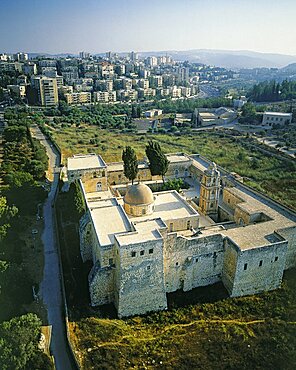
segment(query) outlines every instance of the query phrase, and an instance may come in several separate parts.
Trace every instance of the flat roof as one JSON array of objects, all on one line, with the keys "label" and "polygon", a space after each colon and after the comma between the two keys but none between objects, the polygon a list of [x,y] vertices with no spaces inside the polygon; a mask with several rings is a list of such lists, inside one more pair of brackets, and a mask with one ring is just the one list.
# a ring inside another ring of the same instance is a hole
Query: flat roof
[{"label": "flat roof", "polygon": [[74,155],[73,157],[69,157],[67,160],[67,167],[69,171],[78,170],[92,169],[101,168],[106,168],[106,164],[100,155],[93,154],[90,154],[86,155]]},{"label": "flat roof", "polygon": [[169,163],[187,162],[192,162],[192,159],[191,159],[185,155],[183,154],[168,154],[166,155],[167,159],[171,162]]},{"label": "flat roof", "polygon": [[[176,191],[172,190],[173,191],[166,191],[152,194],[155,196],[155,209],[153,214],[149,215],[137,216],[127,215],[133,222],[136,220],[144,220],[158,218],[162,219],[164,221],[174,219],[182,218],[192,216],[199,216],[198,212],[193,209]],[[120,201],[123,203],[123,200]]]},{"label": "flat roof", "polygon": [[293,114],[291,113],[274,112],[264,112],[264,114],[269,115],[280,116],[284,116],[289,117]]},{"label": "flat roof", "polygon": [[198,114],[202,117],[209,118],[216,118],[216,115],[214,113],[206,112],[201,112]]},{"label": "flat roof", "polygon": [[105,205],[99,206],[93,209],[89,203],[90,212],[100,245],[102,246],[106,245],[110,245],[114,243],[114,234],[125,232],[132,231],[132,226],[121,206],[117,202],[114,197],[115,204],[110,205],[110,200],[106,200],[100,201],[105,203]]},{"label": "flat roof", "polygon": [[133,244],[141,242],[149,242],[147,241],[162,239],[161,233],[157,230],[166,226],[161,219],[157,218],[158,219],[146,220],[138,222],[134,222],[134,224],[136,231],[118,235],[115,236],[117,240],[120,245],[126,245]]},{"label": "flat roof", "polygon": [[[108,163],[107,166],[108,172],[124,171],[123,170],[123,162],[114,162],[112,163]],[[148,164],[149,163],[142,163],[144,162],[138,164],[138,166],[139,169],[144,169],[149,167]]]},{"label": "flat roof", "polygon": [[281,214],[274,209],[265,204],[254,197],[247,194],[236,188],[228,188],[225,189],[238,197],[243,201],[237,205],[237,206],[250,212],[261,212],[268,216],[270,220],[243,226],[236,225],[235,227],[222,231],[223,235],[227,236],[242,250],[252,249],[272,244],[272,236],[276,230],[296,226],[295,222]]}]

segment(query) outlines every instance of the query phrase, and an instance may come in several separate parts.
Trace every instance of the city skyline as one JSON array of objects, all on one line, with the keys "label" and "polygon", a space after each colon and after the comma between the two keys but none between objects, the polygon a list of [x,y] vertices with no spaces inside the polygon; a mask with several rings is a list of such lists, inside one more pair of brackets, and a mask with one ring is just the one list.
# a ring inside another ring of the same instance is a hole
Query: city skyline
[{"label": "city skyline", "polygon": [[291,0],[285,0],[280,3],[275,1],[231,0],[214,1],[190,0],[183,1],[177,0],[157,2],[156,0],[144,1],[129,0],[125,1],[114,0],[107,2],[96,0],[87,0],[82,4],[76,0],[51,0],[50,2],[29,0],[25,3],[20,0],[11,1],[2,0],[2,11],[5,16],[0,25],[0,33],[6,36],[0,40],[0,51],[11,53],[19,51],[56,54],[61,53],[77,53],[82,50],[92,53],[101,53],[107,51],[126,52],[133,50],[138,52],[151,51],[206,49],[229,50],[248,50],[266,53],[274,53],[296,55],[296,47],[293,42],[296,37],[296,30],[293,24],[293,16],[296,12],[296,4]]}]

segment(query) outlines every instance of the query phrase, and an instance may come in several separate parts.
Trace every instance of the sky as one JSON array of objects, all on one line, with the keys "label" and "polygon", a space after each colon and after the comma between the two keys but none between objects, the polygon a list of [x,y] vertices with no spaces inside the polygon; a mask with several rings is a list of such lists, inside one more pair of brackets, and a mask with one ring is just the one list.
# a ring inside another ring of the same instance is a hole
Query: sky
[{"label": "sky", "polygon": [[77,54],[80,50],[94,53],[109,52],[177,50],[202,49],[248,50],[296,55],[296,0],[0,0],[0,52],[14,52],[71,53]]}]

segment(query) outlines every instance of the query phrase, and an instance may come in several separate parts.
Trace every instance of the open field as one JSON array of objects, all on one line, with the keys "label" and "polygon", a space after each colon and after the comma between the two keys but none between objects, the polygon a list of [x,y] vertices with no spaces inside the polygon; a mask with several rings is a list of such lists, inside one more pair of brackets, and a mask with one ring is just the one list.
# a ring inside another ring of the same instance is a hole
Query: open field
[{"label": "open field", "polygon": [[180,136],[162,135],[138,135],[130,133],[117,133],[99,129],[95,126],[85,125],[78,128],[73,126],[60,129],[60,128],[51,131],[54,138],[63,151],[63,160],[65,163],[66,158],[74,154],[95,152],[101,154],[106,162],[117,161],[121,160],[122,151],[125,145],[129,145],[133,147],[137,153],[138,159],[142,159],[145,154],[145,149],[148,139],[153,139],[159,141],[163,151],[167,153],[174,152],[199,153],[216,162],[223,167],[229,170],[237,173],[245,177],[245,182],[273,198],[296,210],[296,162],[294,163],[285,159],[281,160],[270,155],[266,155],[257,150],[251,149],[244,145],[235,138],[224,137],[223,133],[213,131],[203,132],[193,135]]},{"label": "open field", "polygon": [[71,323],[72,337],[76,347],[79,351],[83,369],[189,369],[249,369],[251,365],[253,369],[294,369],[296,358],[295,348],[296,344],[295,287],[295,271],[290,271],[286,277],[283,288],[276,291],[260,295],[233,299],[220,300],[213,303],[194,303],[219,293],[220,285],[195,290],[189,293],[192,305],[150,315],[122,320],[94,317],[82,318],[78,321]]}]

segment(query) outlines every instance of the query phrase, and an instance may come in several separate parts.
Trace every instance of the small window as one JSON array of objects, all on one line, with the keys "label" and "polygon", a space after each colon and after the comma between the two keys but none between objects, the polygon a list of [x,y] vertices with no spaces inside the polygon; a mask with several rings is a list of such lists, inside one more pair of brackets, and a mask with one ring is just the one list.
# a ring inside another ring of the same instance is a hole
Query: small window
[{"label": "small window", "polygon": [[146,213],[146,211],[143,207],[142,211],[142,215],[145,215]]},{"label": "small window", "polygon": [[213,254],[213,258],[216,258],[217,257],[217,253],[215,251]]},{"label": "small window", "polygon": [[260,259],[259,266],[260,267],[261,267],[263,263],[262,259],[261,261]]},{"label": "small window", "polygon": [[153,248],[152,248],[150,249],[149,250],[149,254],[153,254]]},{"label": "small window", "polygon": [[247,270],[247,265],[249,264],[245,263],[244,266],[244,270]]},{"label": "small window", "polygon": [[140,255],[143,256],[144,254],[144,250],[142,250],[141,252],[140,250]]},{"label": "small window", "polygon": [[147,270],[150,270],[151,268],[151,266],[149,264],[147,267]]},{"label": "small window", "polygon": [[230,203],[230,199],[227,199],[227,202]]},{"label": "small window", "polygon": [[187,221],[187,230],[189,230],[191,226],[190,221]]},{"label": "small window", "polygon": [[176,262],[176,266],[180,265],[178,264],[180,263]]},{"label": "small window", "polygon": [[278,261],[278,256],[275,257],[275,262]]},{"label": "small window", "polygon": [[196,264],[199,260],[197,257],[195,260]]},{"label": "small window", "polygon": [[134,252],[131,252],[131,256],[134,257],[136,257],[136,252],[132,251]]},{"label": "small window", "polygon": [[102,171],[102,177],[105,177],[105,171]]}]

